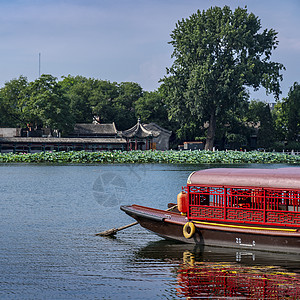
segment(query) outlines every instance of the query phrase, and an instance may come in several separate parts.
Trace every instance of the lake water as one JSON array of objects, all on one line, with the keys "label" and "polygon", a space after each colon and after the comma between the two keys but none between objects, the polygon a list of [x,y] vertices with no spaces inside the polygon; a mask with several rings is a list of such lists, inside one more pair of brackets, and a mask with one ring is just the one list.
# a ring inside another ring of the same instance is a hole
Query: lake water
[{"label": "lake water", "polygon": [[[224,299],[234,297],[238,299],[300,299],[300,255],[288,255],[259,252],[243,252],[233,249],[211,248],[199,249],[191,245],[168,242],[138,226],[119,232],[115,238],[97,237],[95,233],[132,223],[132,219],[118,208],[123,204],[140,204],[166,210],[168,202],[176,202],[176,197],[191,171],[211,166],[179,165],[70,165],[66,166],[32,165],[0,165],[0,299],[184,299],[188,297],[206,299]],[[246,167],[277,167],[274,165],[247,165]]]}]

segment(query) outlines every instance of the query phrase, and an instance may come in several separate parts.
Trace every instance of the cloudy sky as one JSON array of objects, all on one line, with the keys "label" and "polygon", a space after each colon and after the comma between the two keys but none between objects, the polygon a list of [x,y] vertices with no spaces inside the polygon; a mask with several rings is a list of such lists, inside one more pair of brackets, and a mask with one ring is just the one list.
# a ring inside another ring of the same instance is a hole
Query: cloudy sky
[{"label": "cloudy sky", "polygon": [[[145,91],[155,90],[159,85],[158,81],[165,75],[165,69],[171,65],[171,58],[172,48],[168,43],[170,39],[170,34],[174,28],[177,21],[183,18],[187,18],[198,9],[204,10],[212,6],[221,6],[228,5],[233,9],[247,5],[248,11],[253,13],[261,19],[263,28],[274,28],[278,33],[279,45],[272,56],[273,60],[284,64],[286,68],[282,85],[282,97],[286,96],[291,85],[296,81],[300,82],[299,76],[300,72],[300,0],[226,0],[94,0],[0,0],[0,86],[3,86],[5,82],[24,74],[30,82],[39,76],[39,53],[41,53],[41,73],[51,74],[59,78],[64,75],[79,75],[118,82],[131,81],[139,83]],[[264,98],[264,93],[260,92],[251,96],[255,98]]]}]

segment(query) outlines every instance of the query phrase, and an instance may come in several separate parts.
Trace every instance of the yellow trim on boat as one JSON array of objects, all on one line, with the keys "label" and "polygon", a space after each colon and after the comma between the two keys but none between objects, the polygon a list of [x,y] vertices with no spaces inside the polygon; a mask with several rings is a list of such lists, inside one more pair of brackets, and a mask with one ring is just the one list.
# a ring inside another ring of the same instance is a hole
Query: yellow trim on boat
[{"label": "yellow trim on boat", "polygon": [[198,221],[194,221],[192,222],[197,223],[205,225],[219,226],[224,227],[239,228],[246,229],[263,230],[283,231],[291,232],[295,232],[298,230],[296,229],[289,229],[271,228],[258,227],[242,226],[237,225],[223,224],[214,223]]}]

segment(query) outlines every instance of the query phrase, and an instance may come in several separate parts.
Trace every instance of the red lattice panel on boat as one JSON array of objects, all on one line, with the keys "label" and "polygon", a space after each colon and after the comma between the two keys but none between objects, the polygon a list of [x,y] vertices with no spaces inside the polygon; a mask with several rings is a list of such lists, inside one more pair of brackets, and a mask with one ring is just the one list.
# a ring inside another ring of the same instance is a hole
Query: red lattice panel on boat
[{"label": "red lattice panel on boat", "polygon": [[259,222],[263,222],[263,211],[259,211],[243,209],[232,209],[228,208],[227,211],[227,220],[244,221]]},{"label": "red lattice panel on boat", "polygon": [[201,219],[205,218],[210,219],[223,219],[224,217],[224,209],[220,208],[208,207],[203,206],[199,207],[200,206],[192,207],[194,206],[190,207],[190,218],[197,219],[197,218]]},{"label": "red lattice panel on boat", "polygon": [[190,186],[190,193],[197,193],[206,194],[210,194],[210,189],[209,187],[197,186]]},{"label": "red lattice panel on boat", "polygon": [[192,219],[223,220],[227,220],[233,222],[251,223],[255,224],[259,223],[263,224],[282,225],[291,226],[295,225],[299,226],[300,222],[300,190],[278,189],[269,189],[250,187],[236,187],[232,186],[228,187],[222,186],[187,186],[187,190],[189,198],[189,210],[188,217]]},{"label": "red lattice panel on boat", "polygon": [[300,215],[296,213],[292,213],[274,212],[267,212],[267,218],[266,222],[268,223],[283,224],[290,224],[299,225],[300,223]]}]

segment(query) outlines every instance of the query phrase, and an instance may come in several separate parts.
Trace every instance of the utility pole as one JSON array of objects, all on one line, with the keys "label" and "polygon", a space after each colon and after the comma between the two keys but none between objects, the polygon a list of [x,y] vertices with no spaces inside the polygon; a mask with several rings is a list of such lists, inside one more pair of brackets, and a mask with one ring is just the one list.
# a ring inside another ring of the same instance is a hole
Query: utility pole
[{"label": "utility pole", "polygon": [[39,79],[41,75],[41,53],[39,53]]}]

